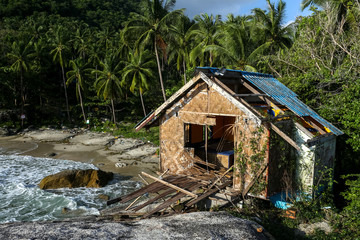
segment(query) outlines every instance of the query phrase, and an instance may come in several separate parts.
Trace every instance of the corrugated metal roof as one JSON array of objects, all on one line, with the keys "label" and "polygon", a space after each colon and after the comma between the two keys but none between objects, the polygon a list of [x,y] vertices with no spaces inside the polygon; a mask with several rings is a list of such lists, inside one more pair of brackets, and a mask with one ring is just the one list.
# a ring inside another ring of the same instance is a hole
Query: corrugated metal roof
[{"label": "corrugated metal roof", "polygon": [[[296,94],[279,81],[272,76],[273,75],[266,74],[249,72],[237,70],[233,70],[227,69],[226,71],[232,72],[236,72],[240,73],[243,77],[254,85],[259,89],[272,98],[281,104],[286,106],[286,107],[297,115],[301,117],[309,116],[313,118],[321,124],[327,128],[336,135],[341,135],[344,133],[323,118],[301,101],[298,99]],[[202,67],[201,69],[206,69],[210,70],[214,74],[220,70],[218,68],[208,67]]]}]

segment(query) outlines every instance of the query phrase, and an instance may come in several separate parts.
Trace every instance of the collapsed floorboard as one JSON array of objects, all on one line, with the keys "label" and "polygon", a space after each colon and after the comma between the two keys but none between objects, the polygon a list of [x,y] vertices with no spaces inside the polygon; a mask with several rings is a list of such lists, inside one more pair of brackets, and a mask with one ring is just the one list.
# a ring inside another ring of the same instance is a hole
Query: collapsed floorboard
[{"label": "collapsed floorboard", "polygon": [[[201,171],[200,174],[192,175],[170,175],[157,179],[144,173],[143,175],[151,178],[155,181],[134,192],[124,196],[107,201],[108,205],[113,204],[118,202],[123,204],[133,200],[126,210],[117,211],[114,215],[142,216],[142,218],[147,218],[157,213],[161,213],[173,205],[177,203],[182,199],[183,199],[182,205],[188,208],[207,198],[213,194],[223,189],[232,184],[231,176],[227,175],[222,172],[214,172],[216,171],[207,172]],[[155,207],[147,212],[138,212],[140,211],[144,211],[144,208],[160,200],[161,199],[164,201]],[[143,195],[151,195],[150,199],[137,205],[135,204]],[[199,174],[198,170],[195,171]]]}]

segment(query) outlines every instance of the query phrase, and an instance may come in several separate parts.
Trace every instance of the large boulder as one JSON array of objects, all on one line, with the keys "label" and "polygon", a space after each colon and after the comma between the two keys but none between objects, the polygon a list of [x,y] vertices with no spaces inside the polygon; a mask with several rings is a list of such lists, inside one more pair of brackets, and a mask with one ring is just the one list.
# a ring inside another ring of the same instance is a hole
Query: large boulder
[{"label": "large boulder", "polygon": [[114,173],[101,171],[101,170],[88,169],[86,170],[66,170],[53,175],[50,175],[42,179],[39,185],[41,189],[71,188],[84,187],[94,188],[98,188],[107,185],[108,181],[112,180]]},{"label": "large boulder", "polygon": [[164,239],[172,240],[185,239],[197,239],[201,240],[214,239],[233,239],[262,240],[273,239],[271,235],[260,225],[252,221],[235,217],[223,212],[214,213],[202,212],[197,213],[193,213],[170,216],[171,217],[146,219],[132,222],[102,221],[96,221],[94,218],[90,219],[80,219],[75,221],[51,222],[20,222],[0,224],[0,236],[4,239],[71,239],[75,240],[92,239],[120,239],[153,240]]}]

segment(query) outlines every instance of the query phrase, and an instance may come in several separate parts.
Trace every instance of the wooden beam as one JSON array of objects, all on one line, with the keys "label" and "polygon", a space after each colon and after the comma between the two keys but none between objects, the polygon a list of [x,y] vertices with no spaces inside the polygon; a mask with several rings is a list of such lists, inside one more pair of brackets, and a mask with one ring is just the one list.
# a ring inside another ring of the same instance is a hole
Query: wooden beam
[{"label": "wooden beam", "polygon": [[187,207],[189,207],[195,204],[211,195],[228,186],[231,185],[232,181],[228,181],[218,187],[208,191],[205,193],[201,195],[196,199],[194,199],[184,205]]},{"label": "wooden beam", "polygon": [[271,128],[286,141],[297,150],[300,151],[300,148],[295,141],[294,141],[282,131],[275,125],[272,123],[270,123]]},{"label": "wooden beam", "polygon": [[[250,111],[260,119],[262,120],[261,114],[252,106],[243,99],[239,98],[236,99],[242,104],[246,106],[249,110]],[[235,92],[234,92],[218,79],[215,77],[213,77],[214,82],[216,83],[224,89],[231,95],[235,95]]]},{"label": "wooden beam", "polygon": [[218,182],[230,171],[233,169],[234,165],[233,165],[219,177],[208,189],[210,189]]},{"label": "wooden beam", "polygon": [[307,143],[308,147],[311,147],[315,145],[320,144],[329,140],[330,139],[334,138],[336,136],[332,133],[327,133],[322,135],[321,135],[308,140],[307,139],[306,145]]},{"label": "wooden beam", "polygon": [[220,94],[224,97],[231,103],[233,104],[242,111],[257,122],[261,122],[261,119],[255,114],[247,107],[245,106],[235,98],[232,96],[231,95],[231,94],[235,94],[232,90],[231,93],[224,88],[223,85],[225,84],[220,84],[219,82],[221,81],[215,81],[214,79],[217,79],[214,77],[212,78],[213,80],[212,80],[205,75],[204,73],[200,72],[201,78],[204,82],[206,82],[209,86]]},{"label": "wooden beam", "polygon": [[267,96],[267,94],[235,94],[232,96],[239,97],[254,97]]},{"label": "wooden beam", "polygon": [[314,137],[314,133],[313,135],[309,130],[304,127],[299,123],[295,121],[293,122],[295,122],[295,126],[300,130],[306,134],[309,138],[313,138]]},{"label": "wooden beam", "polygon": [[317,130],[318,130],[320,134],[326,134],[327,132],[325,131],[320,127],[321,125],[314,121],[310,116],[307,116],[302,118],[307,122],[313,127]]},{"label": "wooden beam", "polygon": [[256,181],[260,176],[266,169],[268,166],[268,164],[267,164],[263,166],[258,172],[255,177],[255,178],[252,179],[252,180],[246,188],[242,194],[243,198],[244,198],[244,197],[249,191],[255,183]]},{"label": "wooden beam", "polygon": [[[275,104],[271,98],[266,95],[267,96],[262,97],[263,101],[264,101],[270,106],[276,110],[279,110],[280,112],[280,113],[284,114],[284,111]],[[249,90],[255,94],[264,94],[262,93],[253,87],[248,83],[243,80],[242,84]]]},{"label": "wooden beam", "polygon": [[[168,207],[172,204],[184,197],[187,194],[185,194],[181,192],[176,194],[171,198],[169,199],[165,202],[161,204],[154,209],[149,212],[142,217],[145,218],[146,218],[159,211]],[[189,189],[193,191],[194,190],[203,185],[201,183],[197,183],[197,184],[190,186]]]},{"label": "wooden beam", "polygon": [[144,172],[141,172],[141,174],[154,180],[163,184],[167,186],[183,193],[192,197],[197,198],[197,195],[190,192],[186,190],[176,186],[177,185],[174,185],[165,181],[152,176]]}]

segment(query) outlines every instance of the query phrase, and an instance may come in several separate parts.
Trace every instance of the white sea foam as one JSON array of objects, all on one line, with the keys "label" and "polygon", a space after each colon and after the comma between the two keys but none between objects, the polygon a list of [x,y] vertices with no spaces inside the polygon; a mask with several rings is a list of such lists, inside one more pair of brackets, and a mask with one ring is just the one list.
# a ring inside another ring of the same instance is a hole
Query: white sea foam
[{"label": "white sea foam", "polygon": [[[112,198],[126,194],[140,187],[140,183],[128,180],[116,174],[113,181],[104,188],[80,188],[68,189],[42,190],[38,187],[39,182],[46,176],[68,169],[97,169],[94,165],[90,164],[64,160],[45,158],[36,158],[28,156],[8,155],[0,155],[0,223],[18,221],[27,221],[50,220],[65,218],[82,215],[95,215],[99,214],[98,209],[106,207],[106,202],[98,197],[102,193]],[[64,208],[69,209],[66,213],[61,212]]]}]

